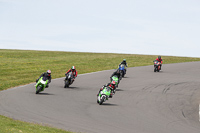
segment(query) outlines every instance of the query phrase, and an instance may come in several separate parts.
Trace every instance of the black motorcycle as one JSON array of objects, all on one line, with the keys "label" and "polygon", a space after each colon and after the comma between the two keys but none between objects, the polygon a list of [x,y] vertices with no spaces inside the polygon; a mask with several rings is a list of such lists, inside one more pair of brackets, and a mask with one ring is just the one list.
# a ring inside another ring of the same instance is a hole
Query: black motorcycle
[{"label": "black motorcycle", "polygon": [[154,62],[154,72],[157,72],[155,71],[159,72],[161,67],[161,63],[156,60],[152,62]]},{"label": "black motorcycle", "polygon": [[64,88],[67,88],[73,83],[74,77],[71,71],[70,73],[66,74],[66,77],[64,81],[65,83]]}]

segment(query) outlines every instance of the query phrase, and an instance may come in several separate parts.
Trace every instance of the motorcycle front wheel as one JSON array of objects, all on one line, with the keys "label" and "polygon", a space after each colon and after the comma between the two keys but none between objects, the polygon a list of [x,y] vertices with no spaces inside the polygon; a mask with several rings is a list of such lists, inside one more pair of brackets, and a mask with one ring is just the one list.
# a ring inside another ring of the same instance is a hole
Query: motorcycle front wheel
[{"label": "motorcycle front wheel", "polygon": [[156,72],[156,66],[154,66],[154,72]]},{"label": "motorcycle front wheel", "polygon": [[104,97],[100,100],[99,105],[103,105],[102,104],[104,101],[105,97]]},{"label": "motorcycle front wheel", "polygon": [[68,88],[69,86],[69,81],[67,81],[69,80],[65,81],[65,85],[64,88]]},{"label": "motorcycle front wheel", "polygon": [[36,93],[37,94],[41,91],[42,87],[38,85]]}]

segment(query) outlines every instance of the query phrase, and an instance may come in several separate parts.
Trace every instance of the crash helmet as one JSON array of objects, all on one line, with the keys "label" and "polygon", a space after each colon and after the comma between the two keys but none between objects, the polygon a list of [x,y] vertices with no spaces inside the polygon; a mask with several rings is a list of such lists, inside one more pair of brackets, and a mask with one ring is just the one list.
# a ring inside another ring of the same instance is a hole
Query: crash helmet
[{"label": "crash helmet", "polygon": [[126,59],[123,59],[124,62],[126,62]]},{"label": "crash helmet", "polygon": [[47,70],[47,75],[50,76],[51,74],[51,70]]},{"label": "crash helmet", "polygon": [[75,66],[73,66],[70,68],[74,71],[75,70]]},{"label": "crash helmet", "polygon": [[114,85],[116,84],[115,81],[112,81],[111,84]]},{"label": "crash helmet", "polygon": [[159,61],[161,58],[161,56],[158,56]]}]

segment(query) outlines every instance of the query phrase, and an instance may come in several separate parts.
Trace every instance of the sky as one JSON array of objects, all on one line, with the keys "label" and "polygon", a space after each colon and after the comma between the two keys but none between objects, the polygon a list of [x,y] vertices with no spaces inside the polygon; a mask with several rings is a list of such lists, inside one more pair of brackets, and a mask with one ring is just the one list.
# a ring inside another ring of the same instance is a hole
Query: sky
[{"label": "sky", "polygon": [[189,57],[200,57],[200,0],[0,0],[0,49],[15,49],[38,50],[64,51],[81,52],[115,53],[135,54],[154,55],[184,56]]}]

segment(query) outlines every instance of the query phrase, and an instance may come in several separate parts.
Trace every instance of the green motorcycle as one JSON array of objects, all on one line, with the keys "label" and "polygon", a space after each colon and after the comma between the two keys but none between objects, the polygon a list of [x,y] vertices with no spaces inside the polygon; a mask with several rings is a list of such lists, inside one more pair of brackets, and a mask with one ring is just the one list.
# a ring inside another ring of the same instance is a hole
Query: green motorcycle
[{"label": "green motorcycle", "polygon": [[112,81],[116,81],[115,82],[117,88],[119,83],[119,78],[115,75],[112,77],[111,78],[110,84]]},{"label": "green motorcycle", "polygon": [[38,81],[35,87],[36,87],[36,94],[37,94],[42,91],[44,91],[44,88],[47,86],[48,80],[46,77],[41,77]]},{"label": "green motorcycle", "polygon": [[97,103],[100,105],[107,100],[108,100],[109,95],[110,97],[111,91],[110,87],[104,87],[104,88],[99,94],[97,97]]}]

